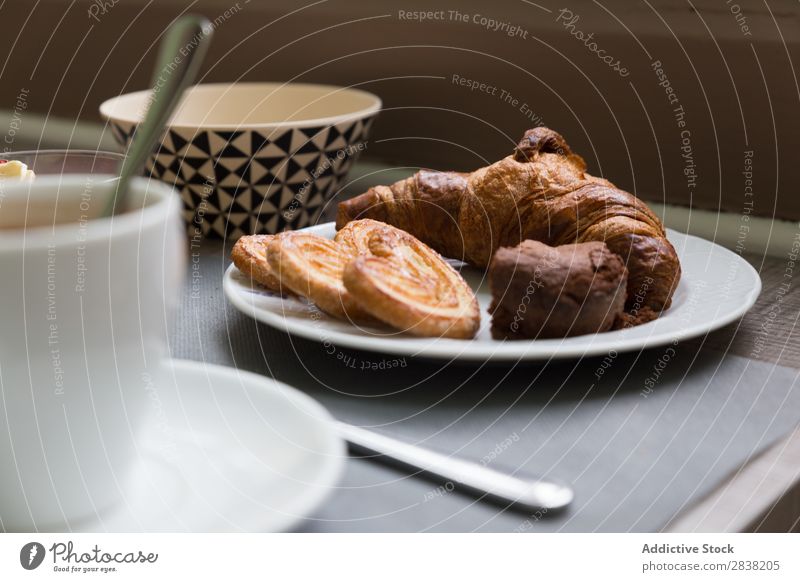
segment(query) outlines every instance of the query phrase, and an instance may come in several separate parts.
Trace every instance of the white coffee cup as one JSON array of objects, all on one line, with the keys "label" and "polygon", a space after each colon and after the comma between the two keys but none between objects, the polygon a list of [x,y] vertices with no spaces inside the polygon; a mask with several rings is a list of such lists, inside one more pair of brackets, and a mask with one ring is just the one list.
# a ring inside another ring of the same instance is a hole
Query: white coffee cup
[{"label": "white coffee cup", "polygon": [[185,242],[181,226],[179,197],[171,187],[159,181],[136,178],[131,185],[128,209],[112,218],[98,218],[116,184],[113,177],[91,175],[42,176],[29,183],[0,182],[0,398],[0,531],[62,530],[99,516],[123,498],[128,472],[138,457],[137,433],[148,408],[148,391],[166,353],[167,322],[180,290],[185,258]]}]

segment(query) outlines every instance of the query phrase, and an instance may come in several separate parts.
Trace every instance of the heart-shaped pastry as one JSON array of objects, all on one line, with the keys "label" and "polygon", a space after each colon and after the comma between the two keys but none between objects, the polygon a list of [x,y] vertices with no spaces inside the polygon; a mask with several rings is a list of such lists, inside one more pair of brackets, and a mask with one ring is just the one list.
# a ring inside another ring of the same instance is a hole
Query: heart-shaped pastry
[{"label": "heart-shaped pastry", "polygon": [[366,311],[387,324],[413,335],[466,339],[474,337],[480,325],[480,314],[477,299],[468,285],[457,271],[442,259],[440,255],[410,234],[385,224],[385,228],[375,229],[359,243],[366,246],[369,252],[361,254],[346,266],[343,277],[345,287]]},{"label": "heart-shaped pastry", "polygon": [[342,276],[345,267],[354,257],[349,251],[334,241],[312,234],[297,232],[288,232],[270,241],[267,250],[267,260],[279,280],[281,288],[285,288],[312,301],[323,311],[335,317],[359,323],[370,323],[375,321],[351,295],[343,285]]},{"label": "heart-shaped pastry", "polygon": [[336,233],[334,240],[351,253],[354,257],[363,254],[373,254],[370,248],[370,241],[377,241],[376,236],[380,234],[380,240],[386,245],[395,245],[399,243],[402,236],[407,236],[407,233],[385,223],[370,219],[350,221]]}]

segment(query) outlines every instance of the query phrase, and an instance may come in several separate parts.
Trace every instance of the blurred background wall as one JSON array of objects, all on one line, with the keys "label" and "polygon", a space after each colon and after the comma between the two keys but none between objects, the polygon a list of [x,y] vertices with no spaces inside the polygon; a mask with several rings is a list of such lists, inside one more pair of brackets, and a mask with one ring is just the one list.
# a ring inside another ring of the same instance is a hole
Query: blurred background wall
[{"label": "blurred background wall", "polygon": [[[758,2],[752,0],[532,1],[390,2],[219,0],[91,0],[13,1],[0,6],[5,29],[0,88],[5,150],[59,144],[112,146],[99,124],[98,105],[108,97],[148,87],[157,43],[166,25],[183,11],[199,11],[215,22],[216,31],[201,81],[305,81],[357,86],[381,95],[385,109],[376,123],[367,158],[396,166],[471,169],[507,155],[526,128],[541,124],[557,129],[587,161],[591,170],[646,199],[707,209],[800,219],[800,119],[800,88],[794,66],[799,62],[798,43],[800,4],[790,0]],[[748,170],[755,196],[747,196]]]}]

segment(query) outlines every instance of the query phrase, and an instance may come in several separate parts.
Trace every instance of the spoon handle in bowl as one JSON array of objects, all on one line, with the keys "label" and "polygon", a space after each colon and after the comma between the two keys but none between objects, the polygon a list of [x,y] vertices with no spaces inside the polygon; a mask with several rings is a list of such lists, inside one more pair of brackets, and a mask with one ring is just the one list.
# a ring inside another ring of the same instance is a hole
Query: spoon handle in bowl
[{"label": "spoon handle in bowl", "polygon": [[170,26],[161,42],[152,84],[153,89],[149,106],[143,120],[136,130],[121,169],[114,197],[110,199],[103,216],[113,215],[117,210],[125,207],[125,199],[130,179],[139,173],[163,133],[164,129],[187,86],[193,82],[207,50],[213,28],[210,22],[201,15],[189,14],[178,19]]}]

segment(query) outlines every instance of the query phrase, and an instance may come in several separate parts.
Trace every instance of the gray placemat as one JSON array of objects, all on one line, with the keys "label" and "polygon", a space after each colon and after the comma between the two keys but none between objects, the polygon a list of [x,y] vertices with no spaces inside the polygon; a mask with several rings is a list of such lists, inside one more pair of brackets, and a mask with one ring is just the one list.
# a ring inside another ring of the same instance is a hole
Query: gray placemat
[{"label": "gray placemat", "polygon": [[208,243],[194,250],[185,292],[172,335],[172,356],[233,366],[274,377],[300,389],[321,401],[336,417],[432,448],[523,475],[545,475],[572,483],[578,497],[569,511],[556,515],[522,515],[372,461],[352,458],[337,492],[302,528],[308,531],[651,531],[663,527],[673,516],[704,495],[747,460],[794,427],[800,420],[800,391],[793,389],[797,371],[704,349],[700,340],[633,354],[536,365],[461,365],[356,352],[297,339],[255,322],[232,309],[224,299],[220,278],[229,261],[218,244]]}]

